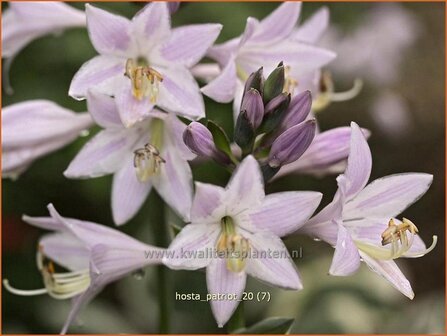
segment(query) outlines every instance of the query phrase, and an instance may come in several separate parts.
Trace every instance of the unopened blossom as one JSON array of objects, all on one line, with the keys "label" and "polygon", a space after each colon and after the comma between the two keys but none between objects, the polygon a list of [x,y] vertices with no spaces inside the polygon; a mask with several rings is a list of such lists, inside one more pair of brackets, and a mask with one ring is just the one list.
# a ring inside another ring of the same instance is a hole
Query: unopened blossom
[{"label": "unopened blossom", "polygon": [[4,107],[2,110],[2,177],[7,177],[16,178],[32,164],[37,159],[45,155],[63,147],[74,140],[85,130],[91,127],[94,123],[88,113],[76,113],[47,100],[31,100]]},{"label": "unopened blossom", "polygon": [[31,225],[54,232],[45,235],[40,239],[37,251],[37,266],[42,275],[45,288],[32,290],[25,290],[14,288],[6,278],[3,282],[6,289],[11,293],[23,296],[30,296],[47,294],[58,300],[72,299],[72,307],[61,332],[64,335],[75,320],[80,310],[94,298],[106,285],[147,266],[161,263],[163,249],[151,246],[143,243],[118,231],[99,224],[60,216],[52,204],[48,206],[50,217],[32,217],[24,216],[23,220]]},{"label": "unopened blossom", "polygon": [[230,40],[222,44],[213,46],[208,52],[208,56],[217,61],[222,70],[218,77],[201,89],[204,94],[219,102],[228,102],[234,99],[236,108],[238,108],[242,97],[243,87],[242,83],[246,81],[250,73],[256,71],[261,65],[268,74],[283,60],[287,70],[287,76],[284,90],[290,92],[298,92],[308,89],[299,82],[302,77],[311,74],[316,70],[329,63],[336,55],[331,51],[314,46],[308,42],[304,43],[292,38],[292,34],[300,14],[301,2],[286,2],[278,7],[275,11],[261,21],[251,17],[248,18],[244,33],[239,37]]},{"label": "unopened blossom", "polygon": [[394,260],[401,257],[413,258],[422,256],[432,250],[436,244],[437,236],[433,236],[433,244],[427,249],[423,241],[418,235],[418,230],[416,226],[411,220],[404,218],[400,220],[395,217],[402,212],[421,197],[430,187],[433,175],[420,173],[396,174],[377,179],[368,184],[372,164],[371,153],[365,138],[357,124],[351,123],[352,128],[350,150],[346,171],[337,178],[338,189],[332,202],[311,219],[299,231],[326,241],[336,248],[329,273],[333,275],[344,276],[354,273],[363,261],[374,271],[386,279],[397,289],[412,300],[414,296],[410,283],[399,269]]},{"label": "unopened blossom", "polygon": [[199,61],[216,39],[221,29],[220,24],[210,24],[192,25],[171,29],[170,15],[168,5],[163,2],[154,2],[149,4],[136,14],[132,20],[105,11],[90,5],[86,4],[87,26],[91,42],[100,55],[85,63],[73,78],[68,94],[77,99],[85,99],[88,89],[93,88],[98,91],[115,97],[120,117],[126,127],[130,127],[139,121],[149,116],[153,107],[157,106],[165,110],[195,118],[204,116],[204,103],[196,82],[188,69]]},{"label": "unopened blossom", "polygon": [[36,2],[13,2],[8,2],[9,7],[2,13],[2,57],[11,58],[27,45],[34,40],[45,35],[58,33],[68,28],[77,27],[86,27],[86,21],[85,13],[61,2],[44,1]]},{"label": "unopened blossom", "polygon": [[170,245],[169,252],[162,261],[168,266],[174,269],[184,269],[191,270],[206,268],[206,273],[208,292],[213,295],[223,295],[234,294],[237,299],[221,299],[211,300],[211,308],[220,328],[228,321],[238,304],[245,286],[247,274],[269,284],[287,289],[298,290],[302,288],[301,280],[285,246],[279,237],[287,235],[303,225],[319,204],[322,195],[317,192],[285,192],[265,195],[262,176],[257,161],[249,155],[237,168],[225,189],[211,184],[196,183],[196,190],[191,212],[191,223],[186,225]]},{"label": "unopened blossom", "polygon": [[194,155],[183,142],[182,136],[186,126],[172,114],[153,109],[147,118],[131,127],[126,127],[122,124],[116,102],[113,98],[106,95],[88,91],[87,96],[88,109],[94,119],[103,129],[82,148],[63,174],[70,178],[90,178],[114,174],[112,189],[112,214],[116,224],[123,224],[133,217],[141,207],[153,186],[164,200],[182,217],[188,220],[192,198],[192,173],[187,161],[193,159]]}]

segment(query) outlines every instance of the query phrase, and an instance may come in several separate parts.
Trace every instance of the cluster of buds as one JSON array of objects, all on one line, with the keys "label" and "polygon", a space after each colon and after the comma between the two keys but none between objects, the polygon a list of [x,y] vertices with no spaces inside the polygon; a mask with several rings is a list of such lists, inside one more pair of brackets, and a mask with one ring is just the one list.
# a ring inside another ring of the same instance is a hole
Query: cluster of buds
[{"label": "cluster of buds", "polygon": [[238,145],[241,150],[235,151],[224,131],[220,127],[209,121],[206,126],[199,122],[192,122],[185,131],[184,136],[185,144],[197,155],[214,159],[218,163],[231,166],[248,155],[253,155],[259,161],[266,181],[270,180],[280,169],[284,165],[294,162],[302,156],[314,139],[316,128],[316,119],[309,118],[312,102],[311,92],[307,91],[302,92],[291,98],[291,93],[286,91],[288,87],[285,76],[285,67],[281,62],[265,80],[262,68],[251,74],[246,81],[239,114],[237,118],[234,133],[234,143]]}]

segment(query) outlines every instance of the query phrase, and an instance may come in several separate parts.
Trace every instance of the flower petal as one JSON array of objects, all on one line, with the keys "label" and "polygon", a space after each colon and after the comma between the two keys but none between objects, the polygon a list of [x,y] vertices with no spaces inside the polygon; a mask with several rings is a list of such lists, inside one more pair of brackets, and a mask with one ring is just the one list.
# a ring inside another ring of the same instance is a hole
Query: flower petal
[{"label": "flower petal", "polygon": [[[216,299],[210,300],[213,314],[220,328],[224,326],[230,318],[237,307],[244,291],[246,282],[246,276],[245,272],[241,272],[237,273],[229,271],[226,266],[226,258],[214,258],[208,266],[206,271],[208,292],[211,295],[215,295]],[[217,295],[226,295],[224,296],[232,295],[236,299],[217,299]]]},{"label": "flower petal", "polygon": [[23,215],[22,218],[23,221],[29,224],[42,229],[54,231],[66,231],[66,229],[65,225],[56,219],[55,219],[51,217],[33,217],[25,215]]},{"label": "flower petal", "polygon": [[128,154],[126,161],[127,161],[119,171],[115,173],[112,185],[112,211],[114,222],[118,225],[122,225],[135,216],[145,201],[152,187],[151,182],[140,182],[137,178],[134,166],[133,165],[133,158]]},{"label": "flower petal", "polygon": [[329,9],[326,7],[322,7],[316,12],[308,19],[293,33],[292,38],[302,42],[315,43],[320,39],[324,32],[328,28],[329,22]]},{"label": "flower petal", "polygon": [[171,62],[179,63],[189,68],[199,62],[204,56],[207,51],[212,45],[218,36],[223,26],[219,24],[198,24],[179,27],[172,30],[170,38],[162,48],[161,50],[161,54],[163,58]]},{"label": "flower petal", "polygon": [[172,142],[182,158],[189,161],[193,160],[197,156],[188,148],[183,140],[183,134],[187,126],[177,118],[177,116],[173,114],[168,114],[165,120],[165,130],[166,134],[170,137]]},{"label": "flower petal", "polygon": [[60,147],[75,139],[81,131],[89,128],[93,123],[91,117],[86,113],[76,113],[47,100],[31,100],[4,107],[2,110],[2,149],[6,150],[19,147],[29,147],[54,141],[61,143]]},{"label": "flower petal", "polygon": [[299,229],[309,218],[313,214],[321,200],[323,194],[316,192],[281,192],[267,195],[259,208],[250,213],[250,218],[256,228],[269,231],[280,237],[287,235]]},{"label": "flower petal", "polygon": [[107,56],[99,55],[84,63],[74,76],[70,85],[69,92],[68,94],[75,99],[80,100],[85,98],[89,89],[94,87],[97,91],[113,96],[117,90],[117,85],[121,83],[124,78],[125,66],[125,60],[114,56]]},{"label": "flower petal", "polygon": [[118,128],[123,127],[117,108],[115,100],[111,97],[107,95],[102,94],[95,91],[89,90],[87,93],[87,106],[88,110],[95,122],[99,125],[104,128]]},{"label": "flower petal", "polygon": [[90,39],[95,48],[100,54],[113,55],[125,57],[129,52],[129,50],[132,46],[130,35],[130,21],[124,17],[116,15],[90,5],[91,4],[86,4],[87,27]]},{"label": "flower petal", "polygon": [[350,153],[348,159],[348,164],[344,175],[346,179],[347,185],[346,199],[347,201],[353,198],[364,188],[368,181],[371,173],[372,161],[371,153],[365,137],[358,125],[351,121],[351,130]]},{"label": "flower petal", "polygon": [[195,194],[192,205],[191,212],[191,221],[194,223],[209,223],[217,216],[212,216],[222,205],[225,199],[225,190],[221,187],[210,184],[195,182]]},{"label": "flower petal", "polygon": [[227,205],[227,212],[234,215],[251,208],[260,205],[265,196],[263,179],[261,173],[258,163],[253,156],[247,156],[237,168],[233,174],[227,186],[225,201]]},{"label": "flower petal", "polygon": [[135,36],[137,43],[140,49],[139,52],[146,56],[150,54],[151,50],[162,44],[162,42],[167,40],[169,37],[171,25],[171,19],[167,3],[161,2],[152,2],[146,6],[136,14],[132,20],[132,35]]},{"label": "flower petal", "polygon": [[360,257],[358,249],[347,230],[342,224],[334,222],[338,227],[337,243],[336,243],[334,256],[330,267],[329,274],[335,276],[345,276],[350,275],[357,271],[360,266]]},{"label": "flower petal", "polygon": [[154,187],[168,205],[180,215],[185,221],[189,221],[192,202],[192,196],[193,192],[192,183],[192,174],[191,169],[187,161],[181,158],[180,154],[176,150],[173,143],[167,143],[165,138],[165,148],[161,155],[166,161],[161,168],[159,175],[153,177],[152,182]]},{"label": "flower petal", "polygon": [[358,194],[352,201],[347,203],[344,210],[344,218],[350,218],[377,217],[393,217],[401,213],[425,194],[432,183],[433,176],[429,174],[419,173],[408,173],[406,174],[396,174],[377,179],[372,182],[361,191]]},{"label": "flower petal", "polygon": [[258,279],[271,285],[280,287],[286,289],[298,290],[302,289],[302,285],[300,277],[295,265],[290,257],[289,253],[280,238],[268,232],[261,232],[254,234],[250,234],[246,232],[242,235],[249,240],[251,250],[247,262],[246,272],[250,275]]},{"label": "flower petal", "polygon": [[286,2],[282,4],[269,15],[260,22],[256,32],[250,40],[250,42],[258,43],[273,42],[281,40],[289,36],[296,24],[300,14],[301,8],[301,2]]},{"label": "flower petal", "polygon": [[44,255],[58,264],[72,271],[84,270],[89,268],[90,252],[83,243],[72,234],[64,233],[51,233],[43,236],[39,241],[39,248]]},{"label": "flower petal", "polygon": [[130,80],[126,80],[128,81],[123,82],[118,92],[115,97],[118,111],[120,117],[122,122],[127,128],[131,127],[137,123],[149,117],[154,106],[147,97],[140,100],[134,97],[132,93],[131,84]]},{"label": "flower petal", "polygon": [[414,297],[414,293],[409,282],[404,275],[400,270],[394,261],[389,261],[379,260],[372,258],[368,255],[360,251],[360,256],[370,269],[384,278],[391,283],[391,285],[401,292],[403,294],[412,300]]},{"label": "flower petal", "polygon": [[208,84],[201,88],[201,92],[207,96],[220,103],[227,103],[234,99],[237,84],[236,67],[234,60],[231,58],[223,69],[220,75]]},{"label": "flower petal", "polygon": [[101,176],[116,172],[123,164],[123,157],[127,157],[130,152],[137,138],[137,134],[124,130],[117,130],[109,129],[100,132],[86,144],[71,162],[69,166],[64,173],[65,176],[71,178],[88,178]]},{"label": "flower petal", "polygon": [[205,117],[205,111],[203,99],[198,85],[194,78],[188,70],[181,66],[176,66],[168,69],[159,69],[163,76],[163,81],[160,85],[160,90],[157,105],[158,106],[168,111],[176,114],[183,115],[193,118]]},{"label": "flower petal", "polygon": [[170,245],[167,253],[163,260],[164,264],[173,269],[180,269],[195,270],[208,266],[213,256],[214,249],[219,232],[219,228],[217,225],[201,224],[187,224],[174,239]]}]

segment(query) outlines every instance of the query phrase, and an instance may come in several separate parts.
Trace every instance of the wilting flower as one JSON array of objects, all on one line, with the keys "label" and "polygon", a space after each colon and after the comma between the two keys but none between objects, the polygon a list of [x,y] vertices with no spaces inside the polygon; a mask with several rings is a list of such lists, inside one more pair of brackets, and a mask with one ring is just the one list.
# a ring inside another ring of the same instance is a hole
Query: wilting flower
[{"label": "wilting flower", "polygon": [[11,58],[32,41],[45,35],[57,33],[65,29],[73,27],[82,27],[86,26],[86,20],[85,13],[61,2],[42,1],[40,2],[8,2],[9,6],[2,15],[2,57]]},{"label": "wilting flower", "polygon": [[235,299],[211,299],[212,310],[220,328],[228,321],[238,304],[245,286],[247,274],[272,285],[288,289],[298,290],[302,288],[301,281],[287,250],[279,237],[285,236],[300,227],[315,210],[321,199],[321,194],[316,192],[287,192],[265,195],[261,173],[257,161],[249,155],[236,170],[226,189],[210,184],[196,183],[196,191],[191,212],[191,223],[186,225],[170,245],[168,254],[163,261],[166,265],[174,269],[184,269],[193,270],[206,267],[208,292],[212,295],[235,295]]},{"label": "wilting flower", "polygon": [[208,51],[208,55],[219,63],[222,70],[219,76],[202,89],[203,93],[219,102],[228,102],[235,98],[235,107],[239,108],[243,90],[243,84],[251,73],[263,65],[266,72],[271,72],[279,62],[283,61],[286,67],[287,73],[284,89],[290,93],[299,85],[298,93],[308,88],[300,84],[301,77],[310,74],[330,62],[336,56],[331,51],[313,46],[307,42],[303,43],[291,37],[300,13],[301,3],[297,2],[286,2],[278,7],[275,11],[261,21],[251,17],[248,18],[244,33],[238,37],[219,45],[214,46]]},{"label": "wilting flower", "polygon": [[199,61],[216,39],[221,29],[221,25],[215,24],[192,25],[171,29],[170,16],[167,4],[162,2],[155,2],[148,5],[130,20],[86,4],[87,26],[91,42],[100,55],[85,63],[74,77],[68,94],[77,99],[84,99],[88,89],[93,88],[116,98],[119,114],[124,124],[129,127],[148,116],[155,105],[165,110],[195,118],[204,116],[204,103],[197,84],[188,69]]},{"label": "wilting flower", "polygon": [[58,149],[73,141],[79,136],[82,131],[87,129],[93,125],[93,121],[88,113],[76,113],[47,100],[33,100],[11,105],[2,109],[2,177],[8,177],[15,178],[28,168],[34,160]]},{"label": "wilting flower", "polygon": [[192,198],[192,173],[187,161],[195,157],[183,142],[182,135],[186,126],[177,119],[175,115],[156,110],[152,110],[147,119],[127,129],[121,122],[115,100],[106,95],[89,91],[87,95],[88,109],[95,121],[105,129],[100,132],[83,147],[64,173],[68,178],[90,178],[110,174],[114,174],[112,189],[112,210],[115,223],[122,224],[126,222],[135,215],[142,205],[153,186],[168,204],[184,218],[188,220]]},{"label": "wilting flower", "polygon": [[325,241],[335,247],[335,252],[329,273],[333,275],[343,276],[351,274],[357,270],[362,260],[374,271],[386,279],[397,289],[411,299],[415,297],[410,284],[393,260],[402,257],[407,257],[411,258],[423,256],[434,248],[437,238],[433,236],[433,244],[427,249],[424,243],[417,234],[419,230],[411,221],[403,217],[402,222],[395,217],[416,201],[427,191],[432,181],[432,175],[419,173],[396,174],[377,179],[365,187],[370,175],[372,162],[370,150],[365,138],[357,124],[352,122],[351,145],[346,172],[337,178],[338,189],[333,201],[307,223],[300,231]]},{"label": "wilting flower", "polygon": [[45,235],[40,239],[37,251],[37,266],[42,275],[45,288],[34,290],[22,290],[12,287],[6,279],[4,285],[8,291],[18,295],[29,296],[47,294],[56,299],[73,299],[71,310],[62,330],[63,335],[75,319],[82,307],[90,301],[108,284],[149,265],[160,264],[162,256],[163,249],[144,244],[118,231],[99,224],[61,217],[51,203],[48,207],[51,217],[23,217],[24,221],[37,227],[55,232]]}]

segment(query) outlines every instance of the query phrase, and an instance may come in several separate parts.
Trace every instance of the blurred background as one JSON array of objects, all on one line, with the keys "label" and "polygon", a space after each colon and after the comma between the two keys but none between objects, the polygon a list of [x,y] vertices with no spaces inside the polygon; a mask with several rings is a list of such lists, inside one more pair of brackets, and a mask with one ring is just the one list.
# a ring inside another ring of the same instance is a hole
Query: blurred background
[{"label": "blurred background", "polygon": [[[372,131],[370,142],[373,158],[373,169],[371,179],[400,172],[426,172],[434,175],[434,182],[427,194],[403,214],[418,226],[422,238],[430,245],[432,235],[437,234],[439,239],[436,249],[422,258],[398,261],[410,281],[417,296],[411,302],[364,265],[357,274],[345,279],[327,276],[333,248],[305,236],[285,241],[291,249],[302,249],[302,257],[296,260],[304,282],[304,290],[300,292],[285,291],[269,287],[252,279],[248,281],[247,291],[270,291],[271,303],[248,302],[244,307],[248,326],[266,317],[281,316],[296,318],[291,333],[445,333],[445,327],[445,196],[444,192],[445,178],[444,76],[445,72],[444,4],[438,3],[304,3],[301,21],[323,6],[329,6],[332,24],[323,39],[322,44],[335,50],[340,56],[330,67],[337,92],[350,88],[355,77],[364,80],[364,88],[356,98],[350,101],[332,104],[317,115],[322,130],[348,125],[353,120]],[[42,281],[35,264],[36,244],[42,232],[23,223],[21,215],[46,216],[46,205],[52,201],[62,215],[111,225],[110,192],[111,176],[88,180],[68,180],[62,174],[70,161],[96,130],[90,134],[59,151],[39,160],[16,181],[3,180],[2,196],[2,276],[17,288],[30,289],[42,287]],[[44,37],[33,42],[16,57],[10,71],[11,84],[16,92],[12,95],[2,94],[3,106],[31,99],[48,99],[76,111],[86,111],[85,103],[72,100],[67,94],[71,79],[82,64],[96,54],[84,29],[71,29],[60,35]],[[71,327],[71,333],[156,333],[158,315],[156,277],[154,269],[148,268],[143,276],[131,276],[109,286],[80,314],[80,325]],[[48,297],[17,297],[3,290],[2,313],[3,333],[58,333],[69,310],[70,302],[54,300]],[[247,16],[263,18],[279,4],[273,3],[183,3],[173,18],[173,25],[216,22],[225,26],[217,42],[238,36],[243,30]],[[176,301],[173,291],[169,302],[173,306],[172,333],[224,333],[225,329],[217,329],[208,303]],[[331,200],[336,189],[334,176],[319,178],[304,176],[290,176],[279,179],[267,187],[268,192],[291,190],[312,190],[324,192],[323,206]],[[173,288],[180,293],[206,293],[205,272],[169,271]],[[151,226],[158,223],[148,223],[149,200],[137,216],[121,229],[147,243],[154,243]],[[195,180],[225,185],[229,177],[228,173],[211,162],[193,168]],[[232,123],[231,105],[222,105],[205,98],[208,118],[213,119],[231,133]],[[98,3],[97,6],[131,17],[142,7],[143,3]],[[70,4],[83,9],[84,3]]]}]

